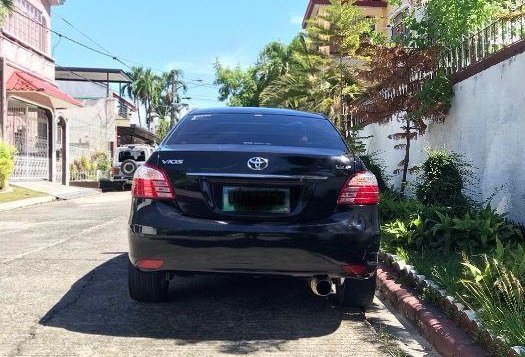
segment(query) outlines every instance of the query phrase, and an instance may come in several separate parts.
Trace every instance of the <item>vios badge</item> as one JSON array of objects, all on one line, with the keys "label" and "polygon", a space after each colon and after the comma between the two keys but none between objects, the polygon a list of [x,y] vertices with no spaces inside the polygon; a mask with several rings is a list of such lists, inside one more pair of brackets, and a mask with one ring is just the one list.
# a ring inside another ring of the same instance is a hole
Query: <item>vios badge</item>
[{"label": "vios badge", "polygon": [[264,170],[268,167],[269,161],[270,160],[260,157],[253,157],[248,160],[247,164],[248,168],[249,168],[256,171],[260,171]]}]

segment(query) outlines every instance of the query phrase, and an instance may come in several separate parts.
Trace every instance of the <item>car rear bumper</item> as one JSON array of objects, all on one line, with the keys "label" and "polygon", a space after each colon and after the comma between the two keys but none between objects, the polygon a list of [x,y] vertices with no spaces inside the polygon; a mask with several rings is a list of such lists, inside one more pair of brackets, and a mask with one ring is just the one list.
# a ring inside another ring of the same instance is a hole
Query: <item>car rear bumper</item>
[{"label": "car rear bumper", "polygon": [[[345,277],[350,275],[344,267],[353,264],[365,265],[369,274],[376,270],[379,242],[378,215],[376,206],[362,206],[343,212],[335,213],[327,219],[305,223],[293,223],[271,222],[266,223],[230,222],[193,218],[185,216],[166,203],[145,200],[140,203],[134,201],[129,230],[130,260],[135,266],[139,261],[154,260],[163,262],[159,270],[186,272],[211,272],[234,273],[273,274],[310,277],[316,275],[328,275],[332,277]],[[141,214],[134,214],[139,209]]]}]

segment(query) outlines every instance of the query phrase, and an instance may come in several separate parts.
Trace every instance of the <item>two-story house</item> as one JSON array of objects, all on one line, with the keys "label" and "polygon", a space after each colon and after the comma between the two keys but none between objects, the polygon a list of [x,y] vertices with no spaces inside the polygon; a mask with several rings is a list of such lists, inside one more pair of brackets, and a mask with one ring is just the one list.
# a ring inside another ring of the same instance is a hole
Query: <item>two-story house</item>
[{"label": "two-story house", "polygon": [[[406,30],[403,23],[404,17],[413,10],[417,10],[415,14],[417,19],[421,19],[423,15],[421,8],[417,9],[412,1],[408,0],[402,0],[398,6],[391,6],[387,0],[358,0],[353,3],[360,8],[366,17],[373,18],[375,23],[374,28],[375,31],[382,34],[387,38],[402,36]],[[303,21],[303,28],[306,28],[308,20],[315,18],[323,13],[325,7],[330,4],[330,0],[310,0]]]},{"label": "two-story house", "polygon": [[59,109],[81,106],[79,102],[61,91],[55,84],[55,64],[51,54],[50,14],[53,6],[62,5],[64,0],[14,0],[14,10],[4,19],[0,33],[0,82],[1,86],[0,103],[0,138],[16,147],[17,151],[13,179],[18,180],[28,179],[35,180],[41,179],[67,184],[67,158],[68,122],[67,118],[55,115]]}]

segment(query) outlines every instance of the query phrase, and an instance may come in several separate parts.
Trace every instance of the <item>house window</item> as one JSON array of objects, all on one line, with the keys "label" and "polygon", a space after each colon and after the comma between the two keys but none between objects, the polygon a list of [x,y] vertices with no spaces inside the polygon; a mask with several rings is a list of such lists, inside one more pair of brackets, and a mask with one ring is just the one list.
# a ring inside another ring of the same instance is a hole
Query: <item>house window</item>
[{"label": "house window", "polygon": [[405,11],[400,11],[396,16],[391,19],[392,29],[392,37],[394,40],[397,39],[403,39],[407,37],[408,35],[408,30],[405,24],[405,20],[408,15],[408,9],[403,10]]},{"label": "house window", "polygon": [[27,0],[15,0],[15,11],[12,12],[6,20],[4,29],[7,33],[35,49],[46,54],[48,53],[48,36],[47,23],[42,12],[33,5]]}]

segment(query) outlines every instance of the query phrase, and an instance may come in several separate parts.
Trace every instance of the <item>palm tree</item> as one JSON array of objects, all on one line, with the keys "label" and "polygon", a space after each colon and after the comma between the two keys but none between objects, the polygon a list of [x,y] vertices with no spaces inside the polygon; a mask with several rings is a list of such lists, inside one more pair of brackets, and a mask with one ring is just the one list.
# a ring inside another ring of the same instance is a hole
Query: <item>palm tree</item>
[{"label": "palm tree", "polygon": [[12,0],[0,0],[0,7],[4,8],[10,11],[12,11],[14,8],[14,1]]},{"label": "palm tree", "polygon": [[180,92],[178,91],[186,92],[187,88],[186,84],[182,80],[182,71],[180,70],[174,69],[167,72],[162,73],[160,77],[162,90],[160,101],[161,104],[159,112],[164,116],[170,115],[170,127],[175,124],[175,118],[182,108]]},{"label": "palm tree", "polygon": [[14,0],[0,0],[0,25],[3,25],[3,23],[7,15],[13,11],[15,6],[14,4]]},{"label": "palm tree", "polygon": [[139,125],[142,126],[142,123],[140,111],[142,94],[142,88],[140,88],[144,71],[144,67],[133,66],[130,72],[127,72],[128,77],[130,77],[132,81],[124,86],[122,89],[122,91],[127,93],[128,97],[132,99],[137,107],[137,111],[139,120]]}]

